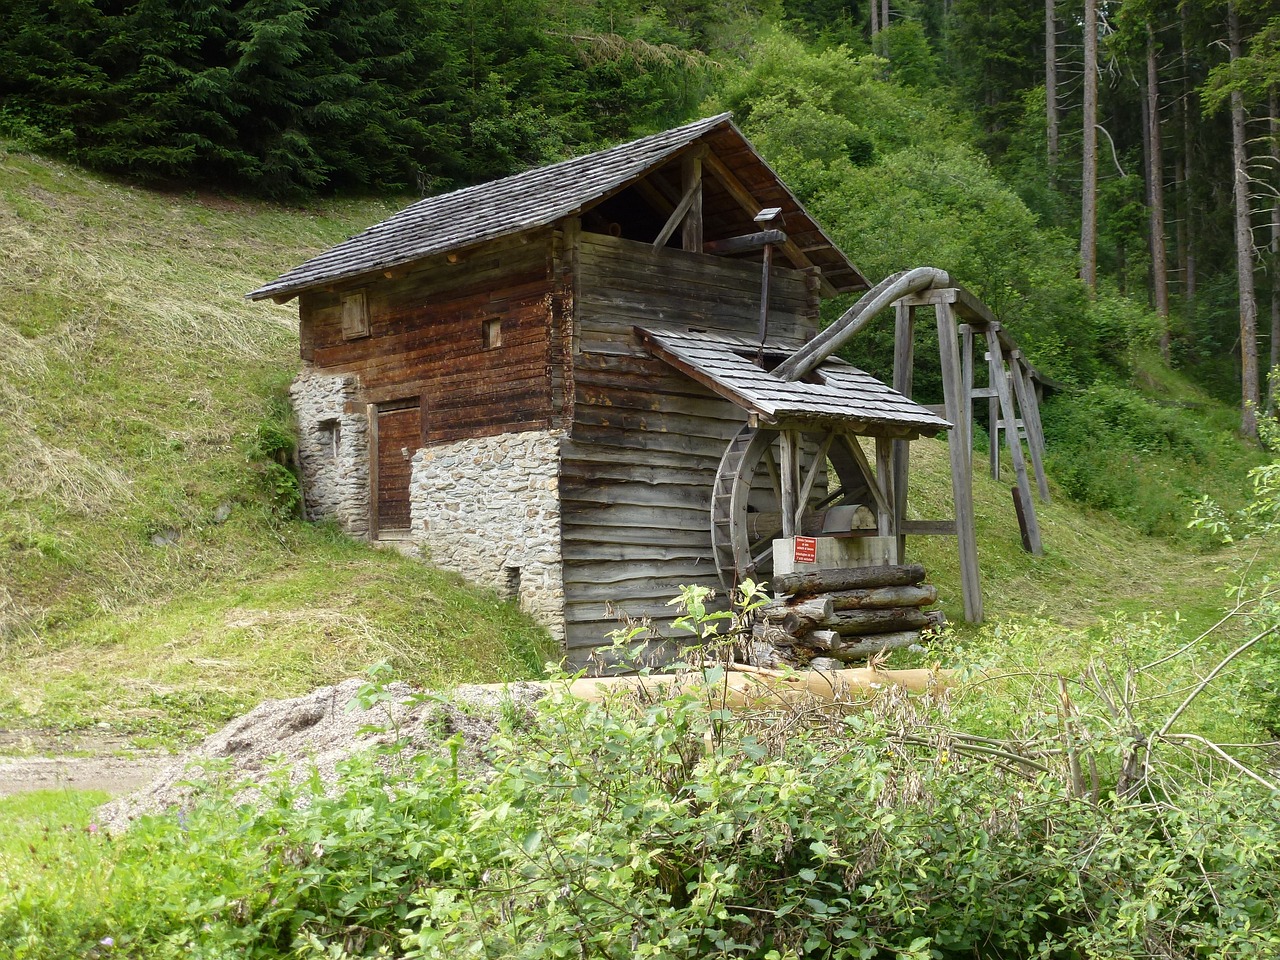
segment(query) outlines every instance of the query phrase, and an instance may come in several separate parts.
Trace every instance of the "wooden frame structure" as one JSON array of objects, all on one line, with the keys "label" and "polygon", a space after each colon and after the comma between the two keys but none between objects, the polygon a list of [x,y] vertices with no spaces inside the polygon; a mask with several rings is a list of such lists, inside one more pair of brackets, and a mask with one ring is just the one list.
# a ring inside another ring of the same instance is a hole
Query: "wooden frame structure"
[{"label": "wooden frame structure", "polygon": [[[1058,386],[1036,372],[984,303],[960,286],[923,290],[896,303],[894,387],[905,396],[911,396],[914,355],[915,311],[921,306],[933,307],[936,317],[946,418],[954,425],[949,451],[956,518],[928,529],[914,528],[905,518],[909,447],[895,443],[893,471],[901,480],[895,505],[900,529],[915,533],[952,534],[958,537],[965,619],[977,623],[984,619],[972,492],[973,458],[973,403],[986,398],[990,425],[990,467],[993,479],[1000,479],[999,437],[1004,436],[1018,481],[1012,492],[1024,547],[1035,555],[1042,555],[1043,549],[1023,447],[1024,436],[1041,500],[1048,503],[1051,498],[1044,469],[1044,440],[1038,401],[1044,385]],[[980,336],[985,344],[989,386],[975,387],[975,341]]]}]

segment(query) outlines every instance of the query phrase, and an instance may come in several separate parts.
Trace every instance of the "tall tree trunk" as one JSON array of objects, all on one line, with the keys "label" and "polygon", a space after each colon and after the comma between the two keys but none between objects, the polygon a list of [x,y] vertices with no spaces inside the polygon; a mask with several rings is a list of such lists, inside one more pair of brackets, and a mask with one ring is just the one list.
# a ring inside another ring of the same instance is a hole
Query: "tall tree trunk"
[{"label": "tall tree trunk", "polygon": [[1097,19],[1096,0],[1084,0],[1084,75],[1082,205],[1081,240],[1081,277],[1092,296],[1096,290],[1097,151]]},{"label": "tall tree trunk", "polygon": [[880,30],[879,12],[880,0],[871,0],[870,9],[870,32],[873,39],[876,37]]},{"label": "tall tree trunk", "polygon": [[1268,393],[1268,411],[1275,416],[1280,392],[1280,346],[1280,93],[1273,85],[1269,97],[1269,126],[1273,184],[1277,191],[1272,200],[1271,211],[1271,315]]},{"label": "tall tree trunk", "polygon": [[1170,356],[1169,301],[1166,256],[1162,142],[1161,137],[1158,62],[1154,31],[1149,23],[1147,29],[1147,81],[1148,155],[1147,176],[1149,188],[1153,299],[1156,312],[1160,318],[1161,328],[1159,344],[1162,357],[1168,363]]},{"label": "tall tree trunk", "polygon": [[[1254,279],[1249,187],[1243,93],[1237,88],[1231,93],[1231,119],[1235,204],[1235,231],[1240,309],[1240,329],[1242,408],[1242,432],[1249,437],[1257,437],[1257,409],[1260,400],[1257,343],[1257,303]],[[1230,59],[1234,64],[1242,55],[1241,31],[1238,11],[1234,0],[1227,4]]]},{"label": "tall tree trunk", "polygon": [[1194,159],[1195,137],[1194,121],[1195,85],[1191,75],[1191,59],[1189,47],[1189,25],[1186,4],[1181,6],[1181,62],[1183,77],[1183,95],[1181,99],[1183,148],[1182,199],[1185,213],[1183,217],[1184,243],[1180,256],[1182,267],[1182,291],[1185,304],[1190,308],[1196,298],[1197,274],[1194,182],[1195,164]]},{"label": "tall tree trunk", "polygon": [[1059,151],[1059,137],[1057,91],[1057,64],[1056,41],[1057,27],[1054,0],[1045,0],[1045,74],[1047,141],[1047,155],[1050,183],[1055,183]]}]

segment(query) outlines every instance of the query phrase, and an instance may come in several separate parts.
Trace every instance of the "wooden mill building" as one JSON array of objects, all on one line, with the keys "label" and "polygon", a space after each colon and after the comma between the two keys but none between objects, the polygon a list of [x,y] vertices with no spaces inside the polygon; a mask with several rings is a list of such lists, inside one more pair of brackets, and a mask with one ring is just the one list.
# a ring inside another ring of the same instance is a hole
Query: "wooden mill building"
[{"label": "wooden mill building", "polygon": [[300,455],[309,516],[334,519],[352,535],[404,544],[436,563],[514,597],[562,639],[572,662],[584,663],[624,615],[653,618],[656,637],[674,614],[668,602],[684,583],[723,587],[747,575],[766,580],[774,566],[775,541],[806,533],[827,534],[842,563],[896,560],[906,494],[893,494],[892,442],[936,434],[950,424],[844,361],[829,358],[797,380],[769,372],[817,334],[820,299],[869,285],[724,114],[593,154],[421,201],[265,284],[251,298],[299,302],[302,369],[292,391],[301,431]]}]

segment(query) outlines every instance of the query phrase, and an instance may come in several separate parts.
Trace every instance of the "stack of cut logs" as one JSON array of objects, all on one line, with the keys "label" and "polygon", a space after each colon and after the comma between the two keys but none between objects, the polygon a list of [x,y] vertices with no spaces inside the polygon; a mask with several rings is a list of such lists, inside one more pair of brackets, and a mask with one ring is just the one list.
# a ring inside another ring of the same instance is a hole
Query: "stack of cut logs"
[{"label": "stack of cut logs", "polygon": [[821,657],[845,663],[865,660],[877,654],[921,643],[922,636],[946,622],[942,612],[922,610],[937,601],[936,587],[922,583],[926,570],[919,564],[812,570],[774,576],[771,583],[776,598],[757,610],[758,621],[754,627],[749,660],[759,667],[804,667]]}]

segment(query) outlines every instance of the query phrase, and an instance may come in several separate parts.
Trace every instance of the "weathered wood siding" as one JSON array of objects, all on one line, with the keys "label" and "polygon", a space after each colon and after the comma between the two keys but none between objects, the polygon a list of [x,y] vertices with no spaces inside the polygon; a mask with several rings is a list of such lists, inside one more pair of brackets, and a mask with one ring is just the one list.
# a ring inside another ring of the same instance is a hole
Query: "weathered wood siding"
[{"label": "weathered wood siding", "polygon": [[[361,285],[301,295],[301,356],[327,372],[359,374],[359,404],[418,398],[421,402],[423,445],[554,425],[560,414],[560,398],[553,386],[553,360],[560,360],[553,332],[558,326],[552,233],[549,229],[494,243],[455,255],[456,263],[441,256],[422,261],[408,275],[377,278],[364,285],[370,322],[370,336],[344,340],[342,325],[342,294]],[[485,321],[500,320],[501,344],[487,349],[483,341]]]},{"label": "weathered wood siding", "polygon": [[[746,423],[743,411],[647,353],[632,332],[636,324],[754,336],[759,323],[760,265],[671,250],[653,251],[649,245],[583,232],[576,244],[572,429],[563,449],[561,488],[567,648],[572,659],[581,663],[619,622],[605,604],[634,617],[651,617],[664,627],[674,613],[667,603],[685,583],[719,587],[710,542],[710,497],[717,465],[731,438]],[[817,331],[817,295],[815,278],[779,267],[771,278],[770,340],[797,347]]]}]

